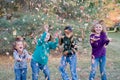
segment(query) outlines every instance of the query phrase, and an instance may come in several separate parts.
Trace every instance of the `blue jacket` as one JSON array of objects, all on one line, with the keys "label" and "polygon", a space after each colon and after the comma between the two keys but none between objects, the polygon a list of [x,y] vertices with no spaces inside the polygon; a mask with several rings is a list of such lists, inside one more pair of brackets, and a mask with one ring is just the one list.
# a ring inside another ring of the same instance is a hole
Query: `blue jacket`
[{"label": "blue jacket", "polygon": [[37,41],[37,44],[33,54],[32,57],[33,60],[41,64],[46,65],[48,61],[48,57],[50,52],[50,49],[56,49],[56,47],[57,47],[59,42],[57,37],[55,40],[55,42],[50,41],[46,42],[45,40],[46,36],[47,33],[45,31]]}]

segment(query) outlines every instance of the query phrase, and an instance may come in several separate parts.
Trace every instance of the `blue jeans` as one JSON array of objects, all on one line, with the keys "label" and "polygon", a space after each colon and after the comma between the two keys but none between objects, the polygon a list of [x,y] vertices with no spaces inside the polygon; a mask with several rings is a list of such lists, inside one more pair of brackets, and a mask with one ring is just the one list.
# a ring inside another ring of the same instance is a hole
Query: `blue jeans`
[{"label": "blue jeans", "polygon": [[38,80],[39,70],[42,70],[45,76],[45,80],[50,80],[50,73],[49,69],[47,65],[44,65],[40,64],[32,59],[31,61],[32,75],[32,80]]},{"label": "blue jeans", "polygon": [[26,73],[27,75],[27,68],[22,68],[24,69],[14,69],[15,75],[15,80],[26,80],[26,75],[27,77]]},{"label": "blue jeans", "polygon": [[77,75],[76,69],[76,65],[77,59],[75,54],[74,54],[70,56],[65,56],[63,55],[61,59],[61,63],[59,67],[59,69],[61,73],[62,79],[65,80],[70,80],[70,78],[68,76],[67,71],[66,73],[65,69],[67,65],[68,62],[70,66],[71,76],[72,74],[72,80],[78,80]]},{"label": "blue jeans", "polygon": [[89,80],[94,80],[96,72],[96,70],[99,63],[100,72],[101,76],[101,80],[107,80],[106,73],[106,68],[105,70],[106,66],[106,56],[103,56],[98,58],[92,59],[91,70],[89,78]]}]

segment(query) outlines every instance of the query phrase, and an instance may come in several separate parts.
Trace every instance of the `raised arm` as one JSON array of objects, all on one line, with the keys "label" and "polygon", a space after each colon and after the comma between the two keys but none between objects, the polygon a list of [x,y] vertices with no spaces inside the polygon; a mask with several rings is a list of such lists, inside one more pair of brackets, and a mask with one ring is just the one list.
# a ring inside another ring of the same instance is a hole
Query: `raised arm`
[{"label": "raised arm", "polygon": [[90,37],[90,43],[92,48],[99,46],[95,43],[98,39],[99,41],[99,38],[97,39],[94,38],[94,34],[91,34]]},{"label": "raised arm", "polygon": [[57,46],[58,48],[59,40],[58,38],[55,38],[55,42],[49,42],[49,45],[50,49],[56,49]]},{"label": "raised arm", "polygon": [[40,45],[45,42],[45,40],[44,42],[47,32],[42,32],[44,33],[40,35],[42,36],[37,40],[37,44]]},{"label": "raised arm", "polygon": [[58,48],[59,42],[59,38],[58,40],[59,35],[57,31],[54,35],[55,41],[56,42],[51,42],[50,40],[49,45],[50,49],[56,49],[57,46]]}]

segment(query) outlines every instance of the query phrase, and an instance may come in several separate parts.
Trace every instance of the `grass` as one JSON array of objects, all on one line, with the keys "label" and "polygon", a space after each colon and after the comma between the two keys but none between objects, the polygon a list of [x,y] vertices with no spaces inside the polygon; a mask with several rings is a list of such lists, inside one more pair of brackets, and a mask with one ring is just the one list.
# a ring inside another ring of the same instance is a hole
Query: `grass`
[{"label": "grass", "polygon": [[[120,76],[119,71],[120,73],[120,51],[119,53],[120,48],[119,43],[120,45],[120,32],[116,33],[109,33],[109,38],[110,36],[113,40],[109,45],[107,48],[107,76],[108,80],[120,80]],[[77,66],[77,71],[79,79],[84,80],[88,80],[90,69],[90,57],[91,51],[90,53],[90,49],[91,48],[87,49],[87,54],[83,53],[83,50],[79,51],[82,52],[78,57]],[[9,55],[3,56],[1,54],[0,59],[0,80],[14,80],[14,73],[13,66],[14,61],[12,57],[12,56]],[[60,62],[60,57],[55,55],[56,56],[51,56],[49,57],[50,61],[49,59],[49,64],[48,64],[50,69],[51,75],[51,80],[62,80],[60,74],[59,70],[58,69]],[[27,80],[31,80],[31,70],[30,63],[28,63],[28,73]],[[45,80],[44,77],[43,73],[41,71],[39,75],[39,80]],[[99,70],[97,70],[96,79],[94,80],[100,80],[100,77]],[[69,66],[67,66],[67,70],[70,76]]]}]

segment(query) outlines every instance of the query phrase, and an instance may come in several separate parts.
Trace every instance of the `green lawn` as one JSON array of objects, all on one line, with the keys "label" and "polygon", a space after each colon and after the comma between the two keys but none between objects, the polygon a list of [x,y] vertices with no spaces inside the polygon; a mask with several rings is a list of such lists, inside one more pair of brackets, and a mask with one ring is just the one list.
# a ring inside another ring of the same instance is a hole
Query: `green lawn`
[{"label": "green lawn", "polygon": [[[109,38],[110,36],[113,40],[109,45],[107,48],[107,76],[108,80],[120,80],[120,51],[119,53],[120,47],[120,32],[118,33],[109,33]],[[87,53],[85,54],[82,53],[78,56],[77,69],[79,80],[81,79],[82,80],[88,80],[90,69],[90,49],[91,48],[87,49]],[[13,62],[13,60],[11,56],[1,56],[0,59],[0,80],[14,80]],[[51,73],[51,80],[61,80],[60,72],[58,70],[59,65],[60,61],[60,57],[52,56],[50,56],[49,65],[49,66]],[[28,67],[28,79],[26,80],[31,80],[31,69],[29,65]],[[41,72],[40,71],[39,80],[45,80],[44,77],[43,73]],[[100,76],[99,71],[98,69],[96,76],[96,80],[100,80]],[[67,67],[67,70],[70,75],[69,69],[68,65]],[[29,64],[30,66],[30,63]]]}]

